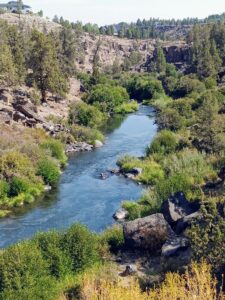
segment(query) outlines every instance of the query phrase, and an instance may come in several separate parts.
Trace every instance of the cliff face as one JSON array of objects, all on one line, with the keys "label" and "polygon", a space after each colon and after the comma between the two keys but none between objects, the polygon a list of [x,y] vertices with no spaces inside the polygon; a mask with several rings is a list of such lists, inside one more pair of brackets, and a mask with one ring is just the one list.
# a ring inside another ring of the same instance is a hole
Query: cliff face
[{"label": "cliff face", "polygon": [[[92,36],[88,34],[84,34],[80,39],[80,49],[83,53],[82,58],[77,61],[77,68],[84,71],[91,72],[92,70],[93,61],[97,48],[98,50],[98,55],[100,64],[102,68],[104,67],[111,66],[115,63],[122,64],[126,58],[129,58],[132,52],[138,52],[141,54],[142,58],[138,64],[132,66],[132,70],[144,72],[149,70],[149,66],[155,55],[156,44],[156,40],[152,39],[144,40],[136,40],[122,39],[117,37],[105,36]],[[190,59],[190,55],[189,46],[183,41],[173,41],[171,42],[162,42],[162,46],[166,57],[167,62],[175,64],[178,68],[184,71],[187,63]]]},{"label": "cliff face", "polygon": [[[98,48],[97,55],[98,55],[101,68],[106,68],[115,64],[122,64],[127,57],[129,59],[132,52],[138,52],[141,54],[141,58],[137,64],[133,64],[131,70],[143,72],[149,71],[149,66],[155,54],[156,40],[152,39],[142,40],[135,40],[123,39],[113,36],[96,36],[85,33],[78,38],[79,46],[79,57],[76,62],[76,69],[87,72],[92,72],[93,60]],[[6,13],[4,14],[0,14],[0,19],[5,21],[12,25],[19,26],[24,30],[30,30],[34,27],[43,32],[59,31],[62,26],[49,20],[35,15],[21,15],[20,17],[16,14]],[[189,52],[189,47],[183,40],[184,31],[186,32],[188,28],[179,28],[178,33],[182,32],[182,34],[173,35],[178,39],[170,42],[162,42],[162,46],[168,63],[173,63],[184,72],[187,63],[190,57]]]}]

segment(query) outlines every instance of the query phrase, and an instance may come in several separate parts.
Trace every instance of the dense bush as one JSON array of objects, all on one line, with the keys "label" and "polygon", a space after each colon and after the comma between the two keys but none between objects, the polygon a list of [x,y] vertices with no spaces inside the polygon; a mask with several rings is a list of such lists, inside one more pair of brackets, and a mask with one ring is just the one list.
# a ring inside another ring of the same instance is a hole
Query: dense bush
[{"label": "dense bush", "polygon": [[179,173],[183,173],[193,180],[193,184],[203,184],[208,181],[217,180],[217,175],[210,164],[206,155],[201,153],[194,149],[186,149],[182,151],[172,154],[169,156],[164,158],[163,163],[164,169],[168,176],[174,175]]},{"label": "dense bush", "polygon": [[11,300],[16,299],[20,300],[27,299],[55,299],[58,292],[56,286],[55,281],[50,275],[48,271],[48,263],[44,260],[40,251],[33,242],[23,242],[25,243],[13,246],[0,254],[0,299],[7,299]]},{"label": "dense bush", "polygon": [[224,274],[225,270],[225,254],[224,250],[225,244],[225,221],[224,217],[225,209],[225,204],[224,199],[220,198],[209,198],[203,202],[201,210],[202,210],[203,217],[200,222],[196,220],[193,224],[191,228],[188,232],[189,238],[190,236],[193,252],[193,258],[197,260],[205,259],[206,261],[210,263],[221,281],[222,281],[221,274]]},{"label": "dense bush", "polygon": [[116,253],[120,250],[121,250],[124,244],[124,238],[122,226],[117,224],[107,229],[100,235],[99,240],[100,238],[101,248],[103,244],[106,244],[109,248],[109,250],[115,253]]},{"label": "dense bush", "polygon": [[151,76],[144,75],[142,76],[138,75],[140,76],[133,75],[135,76],[131,76],[128,78],[124,78],[123,81],[124,86],[126,87],[131,98],[141,101],[147,99],[158,98],[159,96],[164,94],[164,90],[161,81],[160,81],[155,78]]},{"label": "dense bush", "polygon": [[102,133],[98,130],[97,129],[93,129],[82,126],[76,125],[72,125],[71,128],[71,133],[75,141],[81,142],[83,141],[93,144],[95,140],[97,140],[104,141],[104,137]]},{"label": "dense bush", "polygon": [[62,241],[64,250],[68,256],[71,260],[71,269],[75,272],[83,270],[87,267],[89,267],[96,262],[100,260],[99,251],[99,246],[98,242],[97,235],[91,232],[85,227],[78,224],[73,225],[66,233]]},{"label": "dense bush", "polygon": [[60,170],[55,161],[47,158],[39,162],[38,166],[37,175],[42,176],[43,180],[44,180],[45,184],[54,185],[58,182],[60,175]]},{"label": "dense bush", "polygon": [[93,104],[101,110],[101,111],[106,112],[113,113],[117,107],[123,104],[124,103],[128,102],[129,98],[129,96],[127,92],[123,87],[119,86],[114,86],[99,84],[94,87],[90,93],[90,94],[87,100],[89,104]]},{"label": "dense bush", "polygon": [[151,214],[152,212],[151,208],[149,205],[141,204],[134,202],[130,201],[127,201],[123,202],[122,206],[126,211],[127,209],[128,215],[128,219],[131,220],[136,220],[134,219],[145,217]]},{"label": "dense bush", "polygon": [[162,154],[164,155],[172,153],[176,151],[177,144],[177,140],[175,135],[171,131],[165,130],[161,131],[160,131],[147,150],[147,154],[148,156],[156,153],[158,154]]},{"label": "dense bush", "polygon": [[54,139],[48,139],[47,141],[41,144],[41,148],[42,147],[45,149],[50,150],[50,152],[51,156],[55,158],[63,165],[65,165],[66,161],[67,161],[67,157],[66,157],[63,144],[59,141]]},{"label": "dense bush", "polygon": [[155,189],[157,197],[160,200],[158,201],[162,201],[166,200],[172,195],[177,192],[182,191],[186,196],[189,200],[195,199],[201,196],[201,190],[197,187],[193,188],[193,183],[190,177],[184,173],[178,173],[163,180],[157,183]]},{"label": "dense bush", "polygon": [[128,103],[124,103],[119,106],[115,108],[115,113],[120,114],[125,114],[132,113],[138,110],[139,107],[137,102],[133,100],[134,101],[132,101]]},{"label": "dense bush", "polygon": [[95,128],[99,127],[103,123],[106,118],[104,114],[95,107],[82,102],[81,102],[73,104],[70,108],[69,119],[69,120],[71,124],[75,124],[93,128]]}]

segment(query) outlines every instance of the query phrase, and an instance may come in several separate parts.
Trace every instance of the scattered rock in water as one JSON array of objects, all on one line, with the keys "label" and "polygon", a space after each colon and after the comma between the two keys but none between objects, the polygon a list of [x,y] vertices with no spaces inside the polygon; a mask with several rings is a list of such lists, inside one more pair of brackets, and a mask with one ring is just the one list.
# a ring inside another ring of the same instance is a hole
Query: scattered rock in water
[{"label": "scattered rock in water", "polygon": [[95,148],[100,148],[104,145],[103,144],[101,141],[97,140],[95,140],[94,145]]},{"label": "scattered rock in water", "polygon": [[130,173],[127,173],[124,175],[125,177],[126,178],[133,180],[135,179],[135,175]]},{"label": "scattered rock in water", "polygon": [[75,143],[67,145],[65,151],[67,154],[72,153],[85,152],[92,151],[93,149],[93,145],[91,145],[85,142],[77,142],[79,143]]},{"label": "scattered rock in water", "polygon": [[114,219],[118,221],[122,221],[126,219],[127,218],[129,214],[128,211],[123,208],[119,208],[121,209],[117,210],[113,216]]},{"label": "scattered rock in water", "polygon": [[105,180],[109,178],[109,174],[107,173],[101,173],[100,175],[100,179]]},{"label": "scattered rock in water", "polygon": [[52,189],[53,188],[49,185],[47,185],[44,187],[44,191],[47,192],[51,191]]},{"label": "scattered rock in water", "polygon": [[136,176],[138,176],[142,174],[143,170],[142,168],[133,168],[130,173],[131,173]]},{"label": "scattered rock in water", "polygon": [[119,168],[115,168],[110,170],[111,173],[116,175],[119,174],[120,174],[120,169]]},{"label": "scattered rock in water", "polygon": [[199,203],[190,203],[182,192],[177,192],[172,196],[167,199],[169,200],[164,201],[161,208],[161,211],[169,224],[173,224],[179,220],[197,211],[200,207]]},{"label": "scattered rock in water", "polygon": [[128,247],[141,249],[146,250],[154,251],[161,250],[162,245],[166,242],[171,232],[171,229],[167,222],[162,214],[155,214],[144,218],[140,218],[133,221],[128,222],[124,223],[123,228],[125,242]]}]

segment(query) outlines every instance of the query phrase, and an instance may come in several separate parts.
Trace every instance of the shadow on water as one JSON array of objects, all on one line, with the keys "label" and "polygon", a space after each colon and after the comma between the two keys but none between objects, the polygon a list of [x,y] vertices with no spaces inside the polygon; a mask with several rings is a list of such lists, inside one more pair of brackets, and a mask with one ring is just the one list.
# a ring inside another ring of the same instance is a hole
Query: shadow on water
[{"label": "shadow on water", "polygon": [[77,222],[84,224],[94,231],[98,232],[113,224],[112,214],[120,207],[122,201],[127,200],[138,200],[144,188],[127,179],[122,176],[111,176],[105,180],[100,180],[100,173],[116,167],[116,162],[119,157],[126,153],[137,156],[143,156],[146,148],[157,132],[157,126],[155,125],[154,112],[151,108],[142,106],[138,112],[125,117],[121,116],[117,116],[107,124],[104,130],[106,134],[106,140],[103,147],[94,151],[72,155],[69,159],[68,165],[61,177],[58,187],[34,203],[22,208],[16,208],[14,216],[0,220],[0,247],[4,247],[30,237],[39,231],[46,231],[52,229],[60,230],[68,227]]}]

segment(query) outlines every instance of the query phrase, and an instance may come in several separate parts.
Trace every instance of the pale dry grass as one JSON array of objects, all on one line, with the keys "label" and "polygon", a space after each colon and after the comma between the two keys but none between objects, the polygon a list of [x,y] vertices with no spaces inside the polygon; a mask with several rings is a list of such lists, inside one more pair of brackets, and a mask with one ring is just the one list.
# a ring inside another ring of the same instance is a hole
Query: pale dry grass
[{"label": "pale dry grass", "polygon": [[97,278],[94,273],[84,275],[81,287],[81,299],[84,300],[224,300],[225,298],[220,292],[219,295],[216,288],[217,282],[211,275],[211,268],[204,262],[200,264],[193,263],[191,267],[183,276],[176,273],[168,273],[165,280],[159,288],[146,292],[142,292],[136,279],[131,279],[129,287],[125,286],[122,279],[110,279],[110,276],[106,277],[99,277],[99,273]]}]

